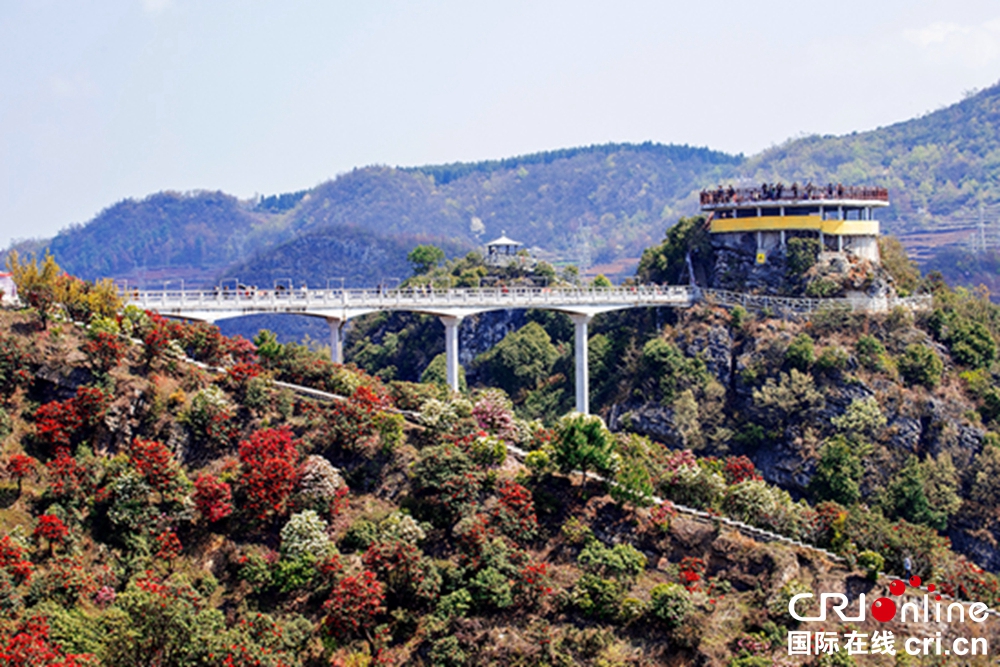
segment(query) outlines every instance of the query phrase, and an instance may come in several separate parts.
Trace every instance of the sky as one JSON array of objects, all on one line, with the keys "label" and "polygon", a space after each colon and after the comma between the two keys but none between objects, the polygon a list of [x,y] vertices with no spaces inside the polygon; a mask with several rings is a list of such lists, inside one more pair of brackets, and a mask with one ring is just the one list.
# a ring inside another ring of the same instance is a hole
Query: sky
[{"label": "sky", "polygon": [[748,155],[807,134],[841,134],[888,125],[946,106],[1000,80],[1000,4],[992,0],[843,0],[820,3],[716,0],[639,2],[443,0],[439,2],[304,0],[0,0],[0,248],[17,239],[47,237],[70,225],[84,223],[115,202],[160,191],[221,190],[242,198],[306,189],[354,168],[375,164],[406,166],[499,158],[557,148],[612,142],[681,143]]}]

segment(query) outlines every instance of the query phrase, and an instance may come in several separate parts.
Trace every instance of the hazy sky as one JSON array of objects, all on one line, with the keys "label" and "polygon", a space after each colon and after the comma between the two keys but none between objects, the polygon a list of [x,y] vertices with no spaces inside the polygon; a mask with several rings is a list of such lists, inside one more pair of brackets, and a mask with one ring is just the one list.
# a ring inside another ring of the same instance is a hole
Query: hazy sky
[{"label": "hazy sky", "polygon": [[220,189],[242,197],[305,189],[358,165],[411,165],[496,158],[548,149],[614,141],[684,143],[749,154],[803,133],[842,133],[894,123],[960,100],[966,91],[991,85],[1000,77],[1000,4],[994,1],[844,0],[820,3],[762,1],[560,2],[462,2],[179,0],[0,0],[0,247],[13,238],[47,236],[72,223],[84,222],[114,202],[163,190]]}]

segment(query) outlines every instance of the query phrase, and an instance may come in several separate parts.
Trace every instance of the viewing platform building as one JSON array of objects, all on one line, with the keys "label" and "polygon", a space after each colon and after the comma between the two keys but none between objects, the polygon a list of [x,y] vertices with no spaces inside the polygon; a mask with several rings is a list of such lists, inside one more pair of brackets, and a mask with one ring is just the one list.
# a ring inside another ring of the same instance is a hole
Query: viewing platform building
[{"label": "viewing platform building", "polygon": [[758,264],[766,263],[768,254],[779,248],[783,250],[789,238],[805,237],[818,239],[821,251],[847,253],[875,262],[879,262],[878,238],[879,224],[874,215],[874,209],[889,206],[888,189],[875,187],[851,187],[840,185],[815,186],[810,184],[786,186],[780,183],[751,188],[720,187],[700,192],[701,210],[709,213],[710,233],[720,236],[725,245],[742,246],[749,243],[756,246]]}]

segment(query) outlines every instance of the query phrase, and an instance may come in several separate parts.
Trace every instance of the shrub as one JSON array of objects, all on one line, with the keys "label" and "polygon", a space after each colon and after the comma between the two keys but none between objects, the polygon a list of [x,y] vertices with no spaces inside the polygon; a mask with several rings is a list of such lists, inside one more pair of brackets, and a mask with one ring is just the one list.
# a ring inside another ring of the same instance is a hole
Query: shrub
[{"label": "shrub", "polygon": [[849,362],[849,357],[846,351],[839,347],[824,347],[815,362],[815,367],[820,371],[829,375],[833,375],[846,369]]},{"label": "shrub", "polygon": [[879,573],[884,570],[885,560],[879,553],[870,550],[866,550],[859,553],[857,559],[858,565],[866,571],[867,577],[873,581],[877,581]]},{"label": "shrub", "polygon": [[872,371],[886,371],[887,352],[884,346],[878,339],[870,335],[866,334],[859,337],[855,345],[855,351],[859,363],[865,368]]},{"label": "shrub", "polygon": [[786,245],[787,249],[786,259],[788,270],[793,276],[800,276],[807,271],[815,264],[820,251],[819,241],[817,239],[796,237],[789,239]]},{"label": "shrub", "polygon": [[324,514],[329,514],[338,497],[338,493],[346,489],[345,482],[335,467],[324,457],[316,455],[310,455],[305,458],[302,467],[302,472],[299,480],[296,504],[303,508],[312,508]]},{"label": "shrub", "polygon": [[26,477],[34,473],[37,462],[34,458],[22,453],[16,453],[9,458],[6,465],[6,469],[7,475],[16,480],[17,484],[18,495],[20,495],[22,490],[22,480]]},{"label": "shrub", "polygon": [[283,556],[292,559],[308,558],[314,561],[322,560],[333,553],[334,549],[327,533],[327,525],[314,510],[307,510],[292,515],[280,531],[281,543],[281,552]]},{"label": "shrub", "polygon": [[689,593],[685,588],[677,584],[668,583],[655,586],[650,592],[651,598],[650,609],[653,615],[669,629],[679,627],[685,620],[693,608]]},{"label": "shrub", "polygon": [[89,655],[65,654],[60,644],[50,640],[48,619],[42,616],[32,616],[19,626],[16,631],[5,635],[0,642],[0,659],[6,667],[81,667],[92,664]]},{"label": "shrub", "polygon": [[341,540],[339,546],[343,551],[348,553],[360,550],[365,550],[378,538],[378,527],[372,522],[366,519],[360,518],[352,523]]},{"label": "shrub", "polygon": [[42,405],[35,411],[36,433],[38,440],[53,450],[62,447],[69,447],[74,433],[80,426],[80,419],[71,400],[62,402],[54,401]]},{"label": "shrub", "polygon": [[129,455],[130,461],[136,470],[153,489],[160,493],[163,500],[178,500],[185,489],[187,482],[173,454],[160,442],[135,438],[129,449]]},{"label": "shrub", "polygon": [[582,568],[594,574],[613,577],[617,579],[633,580],[644,571],[647,564],[647,558],[643,554],[630,544],[618,544],[613,547],[607,547],[597,540],[591,540],[583,549],[578,556],[577,561]]},{"label": "shrub", "polygon": [[618,617],[620,605],[625,593],[625,589],[621,582],[611,579],[606,579],[586,571],[576,582],[571,593],[571,598],[574,604],[584,615],[607,619]]},{"label": "shrub", "polygon": [[644,376],[656,379],[663,404],[670,405],[679,393],[687,389],[697,389],[702,387],[709,377],[704,363],[701,359],[688,357],[674,344],[661,338],[654,338],[643,346],[640,363]]},{"label": "shrub", "polygon": [[596,416],[573,413],[561,418],[556,429],[556,437],[553,443],[553,457],[562,472],[568,474],[579,469],[585,481],[587,471],[608,472],[611,463],[612,437],[601,418]]},{"label": "shrub", "polygon": [[856,447],[852,447],[843,437],[835,437],[826,442],[820,450],[820,458],[814,475],[809,484],[809,490],[818,500],[831,500],[846,506],[854,504],[860,497],[859,482],[863,473],[863,466]]},{"label": "shrub", "polygon": [[929,389],[933,389],[939,384],[943,370],[943,363],[936,353],[930,348],[921,344],[910,344],[898,361],[899,372],[905,381],[911,385],[921,385]]},{"label": "shrub", "polygon": [[188,425],[194,437],[199,440],[210,444],[220,449],[228,446],[235,436],[235,430],[232,425],[233,409],[220,388],[214,384],[209,386],[195,394],[187,411],[179,417],[179,421]]},{"label": "shrub", "polygon": [[844,413],[831,419],[832,425],[842,432],[851,436],[860,437],[873,437],[886,426],[887,420],[881,409],[877,399],[872,395],[863,399],[854,399],[847,408]]},{"label": "shrub", "polygon": [[33,533],[34,537],[45,539],[49,544],[50,554],[56,544],[62,544],[70,532],[60,518],[51,514],[43,514],[39,518]]},{"label": "shrub", "polygon": [[681,465],[672,471],[667,470],[658,484],[661,492],[675,502],[699,508],[711,507],[720,499],[726,489],[726,482],[723,475],[701,464],[695,462]]},{"label": "shrub", "polygon": [[121,363],[127,351],[127,344],[115,334],[102,331],[92,332],[81,348],[93,369],[99,373],[107,374]]},{"label": "shrub", "polygon": [[271,516],[281,516],[287,511],[289,499],[299,479],[299,452],[288,427],[277,429],[263,429],[252,434],[249,440],[241,442],[239,452],[241,466],[238,481],[238,487],[244,498],[247,512],[256,519],[263,520]]},{"label": "shrub", "polygon": [[784,359],[785,363],[789,368],[793,368],[806,373],[812,365],[814,360],[814,350],[815,344],[812,338],[807,334],[801,333],[791,342],[785,352]]},{"label": "shrub", "polygon": [[195,490],[193,499],[198,510],[208,522],[213,523],[230,516],[233,510],[231,488],[229,484],[212,475],[202,474],[194,481]]},{"label": "shrub", "polygon": [[807,419],[814,410],[821,409],[825,403],[823,396],[815,387],[815,383],[811,375],[792,368],[789,373],[781,373],[777,384],[773,378],[768,378],[764,386],[753,390],[752,395],[754,404],[767,424],[776,427],[783,426],[787,421],[794,419],[798,421]]},{"label": "shrub", "polygon": [[518,542],[526,542],[534,539],[538,530],[538,525],[531,493],[522,485],[504,480],[497,485],[497,504],[493,511],[492,520],[495,526],[504,534]]},{"label": "shrub", "polygon": [[384,603],[385,595],[383,586],[378,580],[373,572],[366,570],[357,575],[345,577],[335,585],[323,607],[327,614],[324,621],[325,626],[331,634],[340,639],[348,639],[374,627],[379,615],[385,611]]}]

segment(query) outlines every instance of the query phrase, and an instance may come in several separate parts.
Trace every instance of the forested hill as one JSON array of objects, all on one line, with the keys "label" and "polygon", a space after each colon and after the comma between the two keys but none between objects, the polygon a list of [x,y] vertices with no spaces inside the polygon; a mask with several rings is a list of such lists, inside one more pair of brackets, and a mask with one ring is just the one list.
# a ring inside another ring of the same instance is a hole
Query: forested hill
[{"label": "forested hill", "polygon": [[914,119],[869,131],[840,136],[814,136],[791,141],[752,157],[739,171],[754,182],[770,180],[856,183],[881,185],[889,188],[892,205],[879,218],[897,230],[934,224],[936,218],[975,208],[981,203],[991,204],[1000,202],[1000,87],[999,83],[958,103]]},{"label": "forested hill", "polygon": [[579,258],[582,244],[587,243],[593,262],[638,255],[642,248],[656,242],[677,216],[696,209],[695,190],[741,163],[744,159],[704,149],[648,144],[616,144],[551,152],[498,161],[413,169],[373,168],[359,169],[317,187],[292,214],[294,230],[303,231],[349,223],[387,233],[434,234],[476,243],[486,242],[506,231],[510,237],[566,258]]},{"label": "forested hill", "polygon": [[139,201],[128,199],[107,208],[86,225],[71,227],[53,238],[48,247],[68,271],[85,278],[112,277],[139,280],[157,277],[198,279],[213,276],[227,266],[245,259],[268,242],[270,216],[252,211],[234,197],[221,192],[202,192],[186,194],[161,192]]},{"label": "forested hill", "polygon": [[478,245],[506,231],[509,236],[552,254],[550,258],[596,264],[634,256],[661,239],[665,228],[697,209],[697,189],[732,180],[868,184],[888,186],[892,204],[879,214],[889,232],[934,225],[951,215],[1000,202],[1000,138],[1000,87],[994,86],[951,106],[911,120],[866,132],[796,139],[747,159],[703,148],[654,144],[613,144],[558,150],[492,161],[400,168],[377,166],[356,169],[306,191],[275,195],[256,202],[242,202],[222,193],[157,193],[141,201],[125,200],[105,210],[91,222],[62,231],[49,245],[59,262],[77,275],[126,277],[151,284],[178,278],[208,283],[240,265],[273,265],[277,260],[266,255],[306,233],[338,236],[343,228],[365,229],[382,236],[411,235],[451,240],[457,248]]}]

